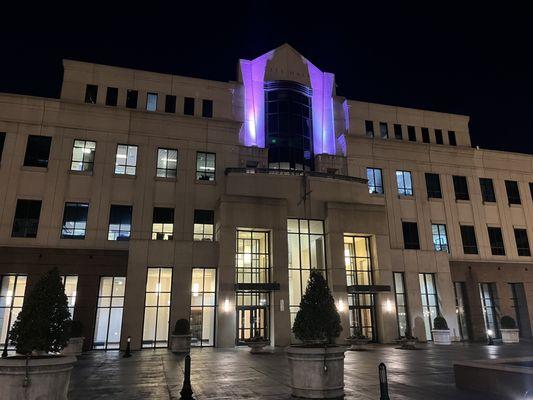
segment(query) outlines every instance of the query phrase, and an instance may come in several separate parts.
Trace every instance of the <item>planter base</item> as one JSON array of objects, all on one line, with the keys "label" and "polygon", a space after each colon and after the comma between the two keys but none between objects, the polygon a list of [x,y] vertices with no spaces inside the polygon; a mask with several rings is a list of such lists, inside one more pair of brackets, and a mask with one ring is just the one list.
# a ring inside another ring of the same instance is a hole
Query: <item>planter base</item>
[{"label": "planter base", "polygon": [[190,353],[190,351],[191,335],[171,335],[171,339],[170,348],[172,352],[177,353]]},{"label": "planter base", "polygon": [[501,329],[502,342],[505,344],[514,344],[519,343],[519,330],[517,329]]},{"label": "planter base", "polygon": [[72,355],[77,356],[81,355],[83,351],[84,337],[77,337],[75,338],[71,338],[69,339],[66,347],[62,350],[62,354],[66,356],[67,355]]},{"label": "planter base", "polygon": [[434,344],[439,345],[451,345],[450,331],[448,330],[433,330],[430,332],[432,332]]}]

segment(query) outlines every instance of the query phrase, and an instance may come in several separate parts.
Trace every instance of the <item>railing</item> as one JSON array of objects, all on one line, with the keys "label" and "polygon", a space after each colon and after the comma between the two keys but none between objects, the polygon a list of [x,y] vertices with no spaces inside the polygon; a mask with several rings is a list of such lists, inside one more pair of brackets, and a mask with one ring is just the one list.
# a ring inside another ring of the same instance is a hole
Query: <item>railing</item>
[{"label": "railing", "polygon": [[265,168],[243,167],[230,167],[225,169],[225,175],[236,173],[237,174],[262,174],[281,175],[304,176],[316,177],[340,180],[367,184],[368,180],[366,179],[357,177],[328,173],[313,171],[308,171],[285,169],[271,169]]}]

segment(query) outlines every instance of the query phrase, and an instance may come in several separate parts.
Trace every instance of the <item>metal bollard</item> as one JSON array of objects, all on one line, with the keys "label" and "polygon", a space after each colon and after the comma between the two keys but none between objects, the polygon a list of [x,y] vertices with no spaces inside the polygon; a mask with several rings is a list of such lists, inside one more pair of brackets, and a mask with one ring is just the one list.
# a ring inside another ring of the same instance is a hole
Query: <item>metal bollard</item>
[{"label": "metal bollard", "polygon": [[187,354],[185,357],[185,361],[184,380],[182,389],[180,392],[180,400],[194,400],[193,393],[190,381],[191,363],[191,359],[190,355]]},{"label": "metal bollard", "polygon": [[132,356],[131,349],[131,338],[129,335],[127,339],[127,344],[125,352],[123,356],[123,358],[128,358]]},{"label": "metal bollard", "polygon": [[380,393],[380,400],[390,400],[390,398],[388,392],[388,387],[387,374],[386,367],[384,363],[380,363],[379,366],[379,371]]}]

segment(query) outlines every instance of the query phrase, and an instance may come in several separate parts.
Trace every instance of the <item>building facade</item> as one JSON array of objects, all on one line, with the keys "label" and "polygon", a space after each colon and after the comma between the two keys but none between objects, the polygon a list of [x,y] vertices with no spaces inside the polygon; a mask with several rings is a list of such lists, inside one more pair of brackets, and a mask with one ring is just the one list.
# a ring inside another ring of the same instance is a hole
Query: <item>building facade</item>
[{"label": "building facade", "polygon": [[353,101],[336,95],[334,75],[320,70],[287,44],[252,60],[240,60],[236,82],[218,82],[65,60],[63,84],[59,100],[0,93],[0,343],[4,344],[6,335],[34,282],[46,271],[56,266],[62,275],[73,319],[83,321],[86,349],[123,349],[129,335],[133,349],[166,347],[176,320],[190,319],[194,346],[237,346],[254,336],[268,337],[272,345],[283,346],[294,341],[291,326],[311,269],[324,272],[342,318],[343,338],[358,331],[378,342],[391,342],[410,329],[421,341],[430,340],[433,318],[440,314],[446,318],[455,340],[485,340],[489,329],[499,336],[499,317],[509,314],[518,321],[522,337],[531,337],[533,286],[529,237],[533,237],[533,156],[472,148],[468,128],[469,117]]}]

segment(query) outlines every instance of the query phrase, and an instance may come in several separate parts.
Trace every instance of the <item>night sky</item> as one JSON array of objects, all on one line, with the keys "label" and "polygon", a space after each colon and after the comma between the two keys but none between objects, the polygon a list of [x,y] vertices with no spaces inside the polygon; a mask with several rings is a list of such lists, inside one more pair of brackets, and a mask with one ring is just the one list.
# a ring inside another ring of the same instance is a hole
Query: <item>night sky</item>
[{"label": "night sky", "polygon": [[22,10],[12,16],[4,12],[0,32],[0,91],[58,98],[62,73],[61,58],[68,58],[85,61],[223,81],[236,80],[238,58],[252,58],[287,42],[322,70],[335,73],[338,94],[350,99],[469,115],[473,145],[488,148],[533,153],[533,61],[533,30],[529,12],[508,2],[501,8],[471,8],[451,2],[426,2],[421,6],[372,2],[372,6],[349,2],[304,2],[297,4],[288,0],[279,3],[270,1],[226,2],[199,2],[188,8],[146,3],[144,9],[136,9],[132,1],[125,10],[98,9],[91,3],[76,3],[76,9],[59,11],[34,9],[20,20]]}]

